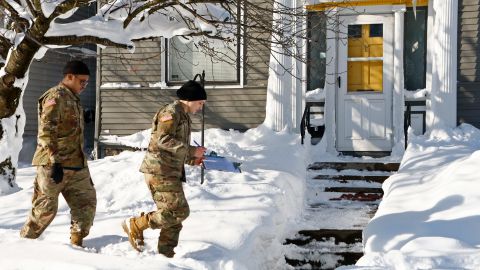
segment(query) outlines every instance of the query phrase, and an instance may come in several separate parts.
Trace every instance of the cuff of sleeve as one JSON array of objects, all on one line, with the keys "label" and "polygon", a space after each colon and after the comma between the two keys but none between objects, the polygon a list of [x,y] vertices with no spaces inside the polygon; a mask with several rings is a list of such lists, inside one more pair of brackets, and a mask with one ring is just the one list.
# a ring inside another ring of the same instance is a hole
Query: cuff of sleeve
[{"label": "cuff of sleeve", "polygon": [[191,165],[191,166],[195,165],[195,158],[192,157],[192,158],[187,159],[186,164]]},{"label": "cuff of sleeve", "polygon": [[194,159],[194,154],[196,150],[197,147],[193,146],[189,146],[188,151],[188,158],[190,159]]}]

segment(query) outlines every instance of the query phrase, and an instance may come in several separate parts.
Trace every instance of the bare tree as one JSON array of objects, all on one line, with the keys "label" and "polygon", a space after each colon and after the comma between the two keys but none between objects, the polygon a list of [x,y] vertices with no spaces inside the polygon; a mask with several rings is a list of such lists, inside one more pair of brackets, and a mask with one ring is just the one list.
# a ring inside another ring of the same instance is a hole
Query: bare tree
[{"label": "bare tree", "polygon": [[[228,43],[237,42],[255,42],[259,54],[268,55],[278,49],[277,55],[292,57],[297,60],[307,61],[300,44],[297,39],[308,39],[308,34],[302,26],[307,18],[307,12],[302,4],[286,5],[289,0],[119,0],[102,1],[80,0],[0,0],[0,14],[3,18],[3,26],[0,30],[0,183],[8,183],[11,187],[15,186],[16,166],[21,145],[25,119],[21,98],[26,87],[29,67],[34,58],[41,58],[48,49],[54,46],[65,46],[93,44],[134,50],[133,41],[156,37],[169,37],[176,35],[194,39],[196,45],[205,53],[220,61],[235,61],[214,48],[212,40]],[[78,8],[84,8],[95,4],[98,12],[92,17],[67,23],[63,19],[71,16]],[[287,66],[284,71],[294,74]],[[274,22],[274,18],[282,20]]]}]

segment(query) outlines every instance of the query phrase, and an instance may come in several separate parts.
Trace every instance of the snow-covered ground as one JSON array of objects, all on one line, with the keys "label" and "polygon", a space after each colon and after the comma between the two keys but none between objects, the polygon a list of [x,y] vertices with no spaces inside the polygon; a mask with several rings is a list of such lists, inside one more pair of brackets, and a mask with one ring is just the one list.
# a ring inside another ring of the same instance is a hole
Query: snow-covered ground
[{"label": "snow-covered ground", "polygon": [[[206,131],[206,147],[218,153],[242,164],[242,174],[207,171],[205,184],[200,185],[200,169],[187,166],[187,182],[184,186],[191,209],[191,216],[185,221],[175,259],[168,259],[155,253],[158,231],[146,230],[147,250],[140,254],[131,248],[120,226],[122,219],[155,208],[139,168],[144,152],[125,152],[120,155],[90,162],[90,166],[98,197],[97,215],[90,234],[85,241],[86,248],[75,248],[69,245],[69,209],[62,198],[57,216],[39,240],[22,239],[17,235],[31,206],[32,184],[35,174],[34,167],[25,167],[19,170],[18,183],[20,190],[11,194],[0,196],[0,269],[223,269],[286,269],[282,241],[297,230],[313,226],[302,215],[306,196],[306,165],[313,159],[319,159],[324,148],[321,143],[315,146],[301,145],[298,135],[283,132],[275,133],[262,126],[244,133],[211,129]],[[355,266],[343,267],[343,269],[480,269],[480,215],[478,209],[480,202],[480,130],[463,124],[458,129],[435,132],[429,136],[412,137],[398,173],[388,179],[383,186],[385,196],[375,216],[364,231],[365,255]],[[143,145],[149,136],[134,135],[126,138],[132,143]],[[324,154],[323,160],[336,158]],[[200,140],[197,132],[193,139]]]},{"label": "snow-covered ground", "polygon": [[[241,164],[242,173],[231,173],[215,171],[207,171],[204,185],[200,185],[200,169],[187,166],[187,183],[183,186],[191,209],[191,214],[184,224],[175,258],[169,259],[156,253],[156,245],[159,231],[146,230],[146,251],[140,254],[131,248],[120,224],[126,217],[155,209],[151,196],[138,169],[145,152],[124,152],[120,155],[90,162],[89,165],[98,196],[97,214],[90,234],[85,241],[85,249],[69,246],[69,209],[62,197],[56,218],[39,239],[31,240],[19,238],[19,231],[31,206],[32,185],[35,174],[34,167],[20,168],[17,181],[21,190],[12,194],[0,196],[0,269],[187,269],[281,269],[285,267],[282,246],[282,242],[295,220],[300,215],[304,200],[306,156],[298,135],[285,133],[274,133],[262,126],[244,133],[211,129],[206,131],[206,147]],[[126,137],[131,143],[135,141],[142,145],[143,136]],[[199,142],[199,133],[192,136]]]}]

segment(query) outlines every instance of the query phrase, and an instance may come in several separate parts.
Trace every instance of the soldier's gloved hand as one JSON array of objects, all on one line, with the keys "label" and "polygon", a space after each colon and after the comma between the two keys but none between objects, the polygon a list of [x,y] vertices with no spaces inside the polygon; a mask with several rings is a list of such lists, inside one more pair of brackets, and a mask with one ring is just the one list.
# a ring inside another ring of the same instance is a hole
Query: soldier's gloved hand
[{"label": "soldier's gloved hand", "polygon": [[51,169],[52,174],[52,178],[56,184],[60,183],[62,181],[64,173],[62,164],[60,163],[54,163]]}]

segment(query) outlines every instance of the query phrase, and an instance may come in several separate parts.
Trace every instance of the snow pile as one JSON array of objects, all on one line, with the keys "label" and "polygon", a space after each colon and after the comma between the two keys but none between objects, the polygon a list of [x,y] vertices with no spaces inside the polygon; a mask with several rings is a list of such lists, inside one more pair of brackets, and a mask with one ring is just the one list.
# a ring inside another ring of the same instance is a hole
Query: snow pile
[{"label": "snow pile", "polygon": [[429,92],[427,89],[420,89],[413,91],[405,90],[404,88],[404,93],[405,99],[410,101],[413,100],[425,100]]},{"label": "snow pile", "polygon": [[101,136],[100,140],[103,143],[122,145],[140,149],[146,149],[148,146],[151,135],[151,129],[147,129],[149,130],[144,130],[140,132],[135,133],[131,135],[126,136],[108,135]]},{"label": "snow pile", "polygon": [[[86,248],[73,248],[68,243],[70,219],[69,209],[64,200],[60,199],[58,213],[55,219],[40,238],[36,240],[21,239],[18,233],[31,207],[32,185],[36,169],[32,167],[19,169],[18,183],[23,190],[0,198],[0,250],[1,269],[153,269],[215,269],[283,269],[285,264],[282,242],[303,209],[305,186],[305,149],[300,145],[298,134],[276,133],[261,126],[243,133],[213,129],[206,130],[206,148],[237,162],[242,162],[242,173],[230,173],[215,171],[206,171],[205,183],[200,185],[200,170],[196,167],[186,167],[187,183],[183,185],[191,210],[190,217],[184,222],[176,257],[170,260],[156,253],[156,245],[159,231],[149,230],[145,231],[146,249],[143,253],[133,251],[119,223],[127,217],[156,209],[142,175],[138,170],[145,152],[124,152],[119,155],[89,162],[93,181],[96,187],[98,203],[96,217],[89,236],[85,240]],[[195,132],[192,137],[198,141],[201,134]],[[141,142],[132,138],[118,141]]]},{"label": "snow pile", "polygon": [[112,89],[119,88],[139,88],[142,86],[139,84],[133,84],[125,82],[121,83],[105,83],[100,86],[102,88],[114,88]]},{"label": "snow pile", "polygon": [[[480,162],[480,131],[466,123],[453,130],[438,130],[427,136],[416,137],[412,135],[398,173],[390,177],[383,185],[385,195],[376,214],[364,231],[365,256],[356,264],[359,269],[407,269],[480,269],[480,233],[478,229],[480,225],[480,217],[478,209],[480,202],[480,173],[478,169]],[[343,269],[355,269],[355,267]]]},{"label": "snow pile", "polygon": [[307,91],[305,95],[305,99],[307,102],[324,101],[325,99],[325,92],[323,88],[318,88],[314,90]]}]

